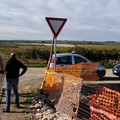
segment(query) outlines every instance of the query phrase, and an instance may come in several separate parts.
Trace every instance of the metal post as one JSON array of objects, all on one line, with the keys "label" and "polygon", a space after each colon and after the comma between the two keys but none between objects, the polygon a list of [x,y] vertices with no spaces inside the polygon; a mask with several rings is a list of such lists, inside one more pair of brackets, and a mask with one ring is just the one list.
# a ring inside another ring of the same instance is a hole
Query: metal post
[{"label": "metal post", "polygon": [[52,41],[52,46],[51,47],[49,59],[47,67],[47,69],[49,69],[51,60],[52,58],[53,51],[54,45],[54,37]]},{"label": "metal post", "polygon": [[55,54],[54,59],[54,72],[56,72],[56,42],[57,38],[54,38],[54,56]]}]

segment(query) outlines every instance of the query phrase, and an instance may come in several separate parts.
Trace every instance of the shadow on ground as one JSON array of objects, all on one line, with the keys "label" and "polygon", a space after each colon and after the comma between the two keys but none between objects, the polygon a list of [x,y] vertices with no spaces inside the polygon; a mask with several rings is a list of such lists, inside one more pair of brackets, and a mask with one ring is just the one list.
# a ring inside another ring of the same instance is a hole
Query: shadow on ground
[{"label": "shadow on ground", "polygon": [[117,80],[115,81],[120,80],[120,78],[118,77],[105,77],[100,80]]}]

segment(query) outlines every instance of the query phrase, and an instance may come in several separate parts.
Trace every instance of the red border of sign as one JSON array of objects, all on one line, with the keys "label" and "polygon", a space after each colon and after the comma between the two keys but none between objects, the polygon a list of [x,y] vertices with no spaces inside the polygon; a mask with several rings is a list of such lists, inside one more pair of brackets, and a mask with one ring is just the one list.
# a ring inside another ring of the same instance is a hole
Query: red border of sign
[{"label": "red border of sign", "polygon": [[[54,37],[57,37],[63,27],[67,20],[66,18],[55,18],[51,17],[47,17],[45,18],[50,28],[54,35]],[[57,32],[56,33],[53,27],[50,22],[50,20],[60,21],[64,21],[63,22]]]}]

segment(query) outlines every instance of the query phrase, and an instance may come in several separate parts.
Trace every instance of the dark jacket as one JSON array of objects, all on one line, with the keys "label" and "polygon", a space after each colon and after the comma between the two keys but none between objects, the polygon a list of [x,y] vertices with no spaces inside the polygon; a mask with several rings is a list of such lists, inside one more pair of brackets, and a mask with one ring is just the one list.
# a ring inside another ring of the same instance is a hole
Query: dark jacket
[{"label": "dark jacket", "polygon": [[[26,72],[27,68],[25,65],[15,58],[10,58],[7,63],[6,66],[5,70],[7,73],[6,74],[6,78],[9,79],[13,79],[17,78],[22,75]],[[21,74],[20,72],[20,68],[22,68]]]}]

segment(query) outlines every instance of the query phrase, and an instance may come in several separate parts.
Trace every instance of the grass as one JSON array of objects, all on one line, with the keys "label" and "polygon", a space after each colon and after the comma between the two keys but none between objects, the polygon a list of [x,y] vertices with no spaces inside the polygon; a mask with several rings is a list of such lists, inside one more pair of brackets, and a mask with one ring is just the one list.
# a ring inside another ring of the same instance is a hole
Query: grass
[{"label": "grass", "polygon": [[115,64],[109,63],[104,63],[104,67],[107,69],[112,69],[114,65]]},{"label": "grass", "polygon": [[24,101],[26,103],[31,103],[33,99],[32,97],[26,97]]},{"label": "grass", "polygon": [[37,68],[43,68],[47,66],[47,64],[24,64],[28,67],[32,67]]}]

